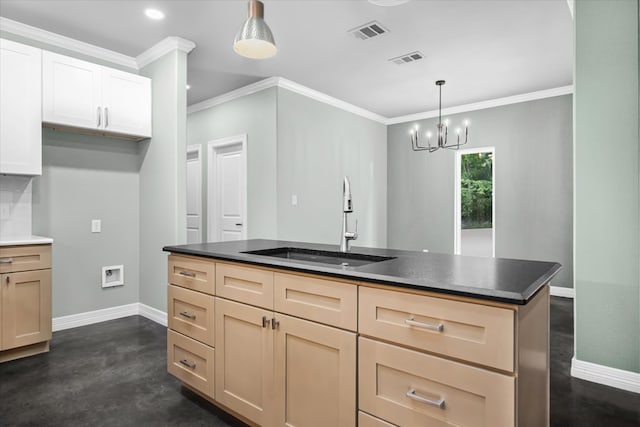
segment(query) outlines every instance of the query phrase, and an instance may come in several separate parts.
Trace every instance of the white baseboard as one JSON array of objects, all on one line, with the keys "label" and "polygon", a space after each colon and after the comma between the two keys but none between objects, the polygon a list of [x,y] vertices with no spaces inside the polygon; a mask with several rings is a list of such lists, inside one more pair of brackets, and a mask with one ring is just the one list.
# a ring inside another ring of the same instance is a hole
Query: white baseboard
[{"label": "white baseboard", "polygon": [[164,326],[167,326],[167,313],[161,311],[152,307],[142,303],[138,303],[139,307],[139,312],[138,314],[144,317]]},{"label": "white baseboard", "polygon": [[572,300],[575,296],[575,293],[574,288],[561,287],[557,286],[550,286],[550,292],[551,296],[555,296],[567,298],[572,298]]},{"label": "white baseboard", "polygon": [[577,378],[609,386],[640,394],[640,373],[632,372],[580,360],[572,357],[571,375]]},{"label": "white baseboard", "polygon": [[59,331],[121,318],[136,315],[140,315],[164,326],[167,326],[167,317],[166,313],[144,304],[140,303],[133,303],[114,307],[71,315],[58,317],[52,319],[52,328],[53,332]]},{"label": "white baseboard", "polygon": [[138,303],[133,303],[131,304],[123,305],[114,307],[71,315],[58,317],[52,319],[52,329],[54,332],[63,330],[106,321],[130,316],[139,314]]}]

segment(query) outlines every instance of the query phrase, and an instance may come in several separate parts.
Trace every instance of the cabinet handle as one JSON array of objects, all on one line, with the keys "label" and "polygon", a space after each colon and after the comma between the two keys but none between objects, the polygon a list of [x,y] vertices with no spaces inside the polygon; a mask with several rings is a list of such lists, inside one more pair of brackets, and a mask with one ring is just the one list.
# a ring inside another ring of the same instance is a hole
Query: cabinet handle
[{"label": "cabinet handle", "polygon": [[274,318],[272,318],[271,321],[271,326],[272,330],[278,329],[280,324],[281,323]]},{"label": "cabinet handle", "polygon": [[9,264],[13,262],[13,258],[0,258],[0,264]]},{"label": "cabinet handle", "polygon": [[434,400],[421,396],[416,393],[415,389],[410,389],[406,394],[407,397],[413,400],[429,405],[437,407],[441,409],[445,409],[445,400],[443,399]]},{"label": "cabinet handle", "polygon": [[10,276],[6,276],[6,283],[9,284],[10,282]]},{"label": "cabinet handle", "polygon": [[185,311],[178,313],[182,316],[191,319],[196,319],[196,315],[189,314],[189,313]]},{"label": "cabinet handle", "polygon": [[425,329],[441,332],[443,331],[443,325],[442,323],[434,324],[416,321],[414,319],[412,315],[410,318],[405,320],[405,324]]},{"label": "cabinet handle", "polygon": [[186,359],[181,359],[183,360],[179,360],[179,363],[192,369],[195,369],[196,367],[196,366],[195,362],[191,363]]},{"label": "cabinet handle", "polygon": [[109,125],[109,114],[108,107],[105,107],[105,127],[106,129]]},{"label": "cabinet handle", "polygon": [[192,278],[196,277],[196,274],[193,272],[180,271],[179,274],[179,275],[188,277],[192,277]]},{"label": "cabinet handle", "polygon": [[97,127],[100,127],[101,123],[101,107],[98,106],[97,109]]},{"label": "cabinet handle", "polygon": [[265,316],[263,316],[262,319],[262,327],[265,328],[269,325],[269,319]]}]

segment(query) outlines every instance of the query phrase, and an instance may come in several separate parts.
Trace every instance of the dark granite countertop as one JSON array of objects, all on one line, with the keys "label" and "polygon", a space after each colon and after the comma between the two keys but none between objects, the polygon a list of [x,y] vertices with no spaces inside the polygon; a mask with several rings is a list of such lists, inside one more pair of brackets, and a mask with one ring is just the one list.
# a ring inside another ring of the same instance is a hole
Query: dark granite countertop
[{"label": "dark granite countertop", "polygon": [[367,281],[381,284],[470,297],[516,304],[526,304],[533,295],[559,271],[561,267],[559,263],[510,259],[473,257],[434,253],[428,253],[400,250],[358,247],[352,247],[352,253],[394,257],[390,260],[359,266],[332,265],[260,255],[248,254],[242,252],[284,247],[292,247],[323,251],[337,251],[337,245],[329,245],[273,240],[250,240],[170,246],[166,246],[162,250],[172,253],[206,257],[302,272],[315,273],[337,278]]}]

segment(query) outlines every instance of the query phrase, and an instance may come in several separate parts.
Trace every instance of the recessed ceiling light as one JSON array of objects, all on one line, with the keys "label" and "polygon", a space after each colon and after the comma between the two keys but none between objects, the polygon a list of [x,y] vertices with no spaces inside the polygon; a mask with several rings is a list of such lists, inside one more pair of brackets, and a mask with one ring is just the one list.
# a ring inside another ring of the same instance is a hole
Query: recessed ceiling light
[{"label": "recessed ceiling light", "polygon": [[144,11],[145,15],[149,18],[155,20],[160,20],[164,19],[165,15],[162,11],[155,9],[153,9],[149,8]]}]

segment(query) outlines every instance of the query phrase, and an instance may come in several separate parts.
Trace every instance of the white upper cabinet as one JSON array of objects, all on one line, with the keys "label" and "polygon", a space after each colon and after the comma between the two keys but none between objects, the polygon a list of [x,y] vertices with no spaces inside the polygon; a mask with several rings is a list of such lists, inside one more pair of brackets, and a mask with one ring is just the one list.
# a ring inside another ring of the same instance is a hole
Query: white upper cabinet
[{"label": "white upper cabinet", "polygon": [[103,84],[102,99],[104,109],[104,128],[114,132],[151,137],[151,88],[150,79],[137,75],[109,68],[103,67],[102,72],[102,80]]},{"label": "white upper cabinet", "polygon": [[4,174],[27,175],[41,175],[42,142],[41,119],[41,49],[35,48],[0,38],[0,173]]},{"label": "white upper cabinet", "polygon": [[102,117],[102,97],[101,66],[84,61],[44,51],[43,56],[43,122],[92,129],[100,128]]},{"label": "white upper cabinet", "polygon": [[66,128],[79,128],[98,133],[140,139],[151,136],[151,82],[148,78],[61,55],[44,51],[43,56],[43,99],[42,120],[47,126]]}]

